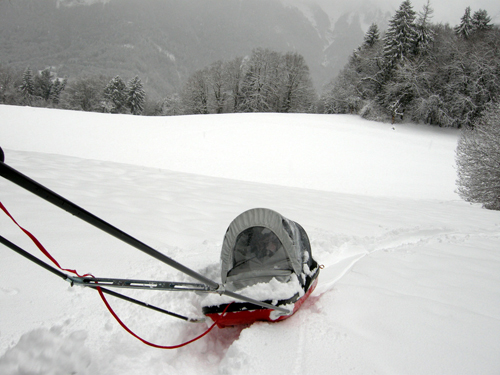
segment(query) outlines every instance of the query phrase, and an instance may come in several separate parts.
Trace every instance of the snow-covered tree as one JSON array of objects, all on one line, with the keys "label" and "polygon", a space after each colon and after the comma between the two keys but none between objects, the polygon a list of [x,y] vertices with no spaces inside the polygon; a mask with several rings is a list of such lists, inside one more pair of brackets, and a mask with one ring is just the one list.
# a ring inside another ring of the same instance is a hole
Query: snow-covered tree
[{"label": "snow-covered tree", "polygon": [[145,93],[142,82],[138,76],[136,76],[130,80],[127,87],[128,91],[127,96],[127,104],[132,114],[137,115],[141,114],[144,108],[145,98]]},{"label": "snow-covered tree", "polygon": [[307,112],[313,104],[315,97],[313,85],[309,73],[309,69],[303,56],[295,52],[289,52],[282,57],[283,65],[281,91],[281,105],[280,112]]},{"label": "snow-covered tree", "polygon": [[415,55],[416,51],[416,47],[419,35],[415,21],[416,17],[416,13],[413,9],[410,0],[405,0],[400,6],[393,17],[389,22],[389,26],[384,39],[384,55],[388,64],[392,66],[398,61],[404,58],[408,58]]},{"label": "snow-covered tree", "polygon": [[346,113],[351,114],[356,113],[361,109],[363,102],[361,93],[359,89],[360,83],[361,82],[359,73],[354,69],[354,65],[350,64],[345,67],[334,80],[330,83],[327,92],[322,97],[323,104],[325,113],[333,113],[331,114]]},{"label": "snow-covered tree", "polygon": [[380,35],[378,27],[376,23],[372,23],[364,37],[364,46],[368,47],[372,47],[379,41]]},{"label": "snow-covered tree", "polygon": [[429,49],[431,44],[434,39],[435,34],[431,27],[430,20],[434,11],[430,6],[429,0],[424,6],[422,11],[418,13],[418,18],[416,22],[418,36],[417,39],[417,45],[416,43],[417,52],[421,54],[425,54]]},{"label": "snow-covered tree", "polygon": [[247,68],[245,76],[242,82],[242,100],[240,104],[240,109],[245,112],[278,112],[280,106],[279,102],[280,96],[279,90],[280,76],[282,72],[280,54],[276,52],[259,48],[254,50],[247,64]]},{"label": "snow-covered tree", "polygon": [[246,58],[241,57],[237,57],[232,60],[228,62],[224,65],[225,77],[226,77],[227,91],[229,95],[228,102],[228,112],[236,112],[239,107],[242,96],[241,90],[243,77],[244,77],[245,65]]},{"label": "snow-covered tree", "polygon": [[210,106],[214,109],[210,112],[219,113],[223,113],[225,108],[225,104],[227,97],[225,90],[226,85],[226,81],[223,61],[219,60],[214,63],[209,67],[208,72],[208,82],[211,89],[211,93],[210,97],[211,101]]},{"label": "snow-covered tree", "polygon": [[474,26],[472,22],[471,11],[471,10],[470,6],[465,9],[465,12],[461,19],[461,20],[460,24],[455,27],[455,33],[460,36],[466,39],[470,37],[474,30]]},{"label": "snow-covered tree", "polygon": [[184,87],[182,94],[182,102],[186,112],[186,114],[209,114],[209,99],[210,91],[208,79],[208,73],[206,69],[197,71],[189,77]]},{"label": "snow-covered tree", "polygon": [[27,105],[31,104],[31,102],[35,94],[35,87],[34,78],[32,70],[28,67],[27,67],[23,74],[22,81],[21,85],[20,85],[19,89],[21,92],[24,100]]},{"label": "snow-covered tree", "polygon": [[106,79],[103,77],[95,77],[83,77],[69,84],[65,92],[65,96],[64,100],[66,106],[72,109],[87,111],[99,112],[103,110],[103,103],[104,99],[103,94],[103,88],[106,84]]},{"label": "snow-covered tree", "polygon": [[480,31],[491,30],[494,26],[490,23],[491,19],[488,15],[487,11],[485,10],[480,9],[479,11],[475,12],[473,16],[471,21],[475,31]]},{"label": "snow-covered tree", "polygon": [[55,104],[59,104],[61,92],[65,89],[67,83],[67,79],[66,78],[61,80],[61,79],[56,78],[52,83],[52,84],[49,97],[49,101],[50,101]]},{"label": "snow-covered tree", "polygon": [[18,104],[22,102],[22,94],[20,88],[21,85],[17,81],[18,76],[14,69],[9,67],[5,67],[0,65],[0,103],[5,104]]},{"label": "snow-covered tree", "polygon": [[166,97],[161,104],[161,110],[160,114],[167,116],[176,116],[184,114],[185,111],[183,105],[180,95],[176,93]]},{"label": "snow-covered tree", "polygon": [[481,203],[486,208],[491,209],[500,210],[500,104],[496,103],[491,105],[474,127],[464,128],[457,147],[456,158],[458,174],[458,178],[457,182],[459,195],[466,201],[474,203]]},{"label": "snow-covered tree", "polygon": [[108,83],[104,89],[104,97],[106,100],[106,106],[108,111],[112,113],[121,113],[127,107],[128,93],[127,86],[123,80],[118,76],[116,76]]},{"label": "snow-covered tree", "polygon": [[40,98],[46,101],[49,101],[53,84],[54,77],[53,76],[49,69],[44,69],[42,72],[34,77],[35,90],[35,94]]}]

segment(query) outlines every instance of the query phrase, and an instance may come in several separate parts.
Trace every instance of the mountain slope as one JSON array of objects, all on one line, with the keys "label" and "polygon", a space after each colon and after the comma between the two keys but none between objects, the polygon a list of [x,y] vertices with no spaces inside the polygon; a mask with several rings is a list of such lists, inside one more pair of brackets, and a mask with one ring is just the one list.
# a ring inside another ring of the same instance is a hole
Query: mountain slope
[{"label": "mountain slope", "polygon": [[278,1],[256,0],[251,1],[237,0],[185,0],[181,2],[173,0],[112,0],[105,2],[88,1],[86,6],[67,6],[83,3],[51,0],[19,0],[14,2],[0,1],[0,63],[23,70],[27,65],[36,70],[49,67],[61,77],[67,76],[71,79],[84,75],[102,74],[112,77],[118,74],[127,80],[138,74],[154,97],[180,90],[189,74],[218,60],[228,60],[238,56],[248,56],[254,48],[261,47],[283,52],[296,51],[302,54],[310,68],[313,79],[318,90],[327,81],[334,77],[352,51],[362,40],[363,31],[359,22],[350,24],[348,31],[336,29],[338,37],[335,45],[331,47],[331,40],[335,27],[331,25],[329,16],[318,7],[313,7],[312,16],[308,18],[298,8],[284,5]]}]

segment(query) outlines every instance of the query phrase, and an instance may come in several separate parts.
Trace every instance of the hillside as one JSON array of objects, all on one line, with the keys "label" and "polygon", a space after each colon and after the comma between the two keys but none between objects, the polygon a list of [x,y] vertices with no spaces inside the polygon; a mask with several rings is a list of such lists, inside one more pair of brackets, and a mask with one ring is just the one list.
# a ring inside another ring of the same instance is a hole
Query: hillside
[{"label": "hillside", "polygon": [[256,47],[269,48],[280,52],[297,51],[305,57],[315,84],[318,89],[337,74],[346,62],[349,55],[361,42],[367,23],[381,15],[371,8],[355,11],[360,13],[339,14],[334,21],[321,8],[312,5],[306,9],[283,5],[280,1],[255,0],[251,1],[233,0],[208,1],[204,0],[148,0],[146,4],[137,0],[112,0],[105,2],[90,2],[84,6],[67,6],[83,2],[47,0],[0,1],[0,63],[23,71],[27,65],[36,71],[48,67],[59,76],[72,79],[85,75],[102,74],[111,77],[120,75],[126,80],[138,74],[152,95],[162,97],[179,89],[191,73],[218,60],[228,60],[237,56],[246,56]]}]

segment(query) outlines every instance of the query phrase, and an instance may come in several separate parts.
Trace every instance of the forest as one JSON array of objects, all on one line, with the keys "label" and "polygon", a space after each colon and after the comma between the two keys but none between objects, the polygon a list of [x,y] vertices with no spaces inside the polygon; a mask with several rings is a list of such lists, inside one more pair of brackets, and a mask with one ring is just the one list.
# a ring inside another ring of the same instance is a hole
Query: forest
[{"label": "forest", "polygon": [[413,9],[410,2],[405,0],[391,20],[385,33],[379,32],[377,25],[373,24],[365,35],[364,43],[352,54],[348,63],[341,72],[329,85],[322,97],[325,113],[355,113],[369,119],[395,122],[404,120],[440,126],[458,128],[471,126],[487,107],[498,101],[500,90],[500,32],[497,26],[493,26],[486,10],[478,10],[473,13],[468,6],[459,24],[453,28],[447,25],[431,23],[432,10],[428,3],[418,15]]},{"label": "forest", "polygon": [[428,2],[421,11],[414,11],[410,0],[402,2],[390,21],[387,30],[382,31],[373,23],[364,37],[364,42],[352,53],[346,66],[319,93],[315,90],[306,60],[297,52],[279,52],[265,48],[256,48],[248,55],[225,60],[218,60],[188,76],[179,92],[167,95],[162,100],[154,99],[145,92],[140,77],[140,72],[127,83],[118,75],[113,77],[98,75],[62,79],[48,69],[32,73],[30,66],[15,68],[0,65],[0,103],[49,107],[89,111],[151,115],[172,115],[247,112],[352,113],[371,120],[395,122],[408,121],[446,127],[470,127],[485,110],[498,101],[500,86],[500,30],[491,21],[486,10],[472,10],[469,6],[455,27],[432,23],[432,8]]}]

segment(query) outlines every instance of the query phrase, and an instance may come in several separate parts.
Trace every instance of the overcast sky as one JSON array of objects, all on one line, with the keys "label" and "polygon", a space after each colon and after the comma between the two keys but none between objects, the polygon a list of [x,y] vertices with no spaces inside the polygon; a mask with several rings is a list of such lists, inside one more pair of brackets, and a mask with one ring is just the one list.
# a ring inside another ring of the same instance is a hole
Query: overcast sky
[{"label": "overcast sky", "polygon": [[[453,26],[459,23],[467,6],[471,7],[472,12],[482,9],[486,10],[495,24],[500,24],[500,0],[431,0],[430,3],[434,11],[432,22],[437,23],[448,23]],[[321,5],[323,9],[332,16],[332,12],[338,12],[339,10],[358,9],[363,6],[364,3],[368,2],[379,5],[382,10],[388,10],[392,15],[396,9],[398,9],[403,0],[283,0],[286,2],[301,2],[305,3],[310,2],[315,2]],[[415,11],[420,11],[427,2],[427,0],[410,0]]]}]

